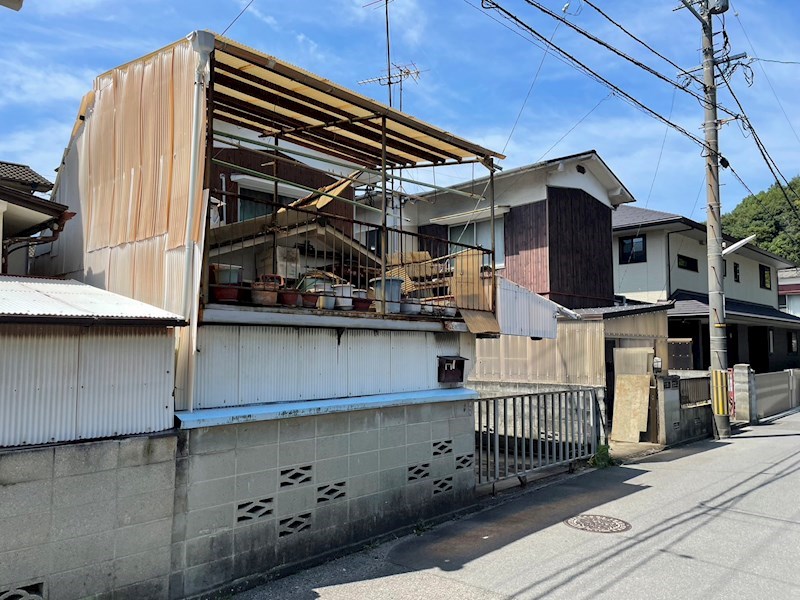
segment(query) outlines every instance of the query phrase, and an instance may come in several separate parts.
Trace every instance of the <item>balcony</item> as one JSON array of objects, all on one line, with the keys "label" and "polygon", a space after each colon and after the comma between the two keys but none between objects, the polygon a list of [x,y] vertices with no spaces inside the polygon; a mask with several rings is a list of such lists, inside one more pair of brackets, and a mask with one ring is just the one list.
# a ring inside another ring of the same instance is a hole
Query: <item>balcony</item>
[{"label": "balcony", "polygon": [[209,227],[206,233],[206,254],[203,265],[202,322],[210,323],[260,324],[433,331],[469,331],[465,318],[493,318],[494,283],[491,250],[425,235],[398,227],[385,227],[350,217],[354,209],[345,201],[322,194],[294,201],[289,204],[260,200],[260,216],[232,223]]}]

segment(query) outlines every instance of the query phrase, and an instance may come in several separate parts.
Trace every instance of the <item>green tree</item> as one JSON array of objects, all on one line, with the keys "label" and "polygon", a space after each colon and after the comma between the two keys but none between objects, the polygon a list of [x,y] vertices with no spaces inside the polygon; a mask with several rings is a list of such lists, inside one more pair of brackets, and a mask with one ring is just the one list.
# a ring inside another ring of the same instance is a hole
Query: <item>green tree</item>
[{"label": "green tree", "polygon": [[[786,199],[776,183],[768,189],[747,197],[732,211],[722,216],[723,232],[737,238],[744,238],[754,234],[757,236],[754,243],[761,248],[783,257],[796,264],[800,263],[800,200],[790,189],[786,188],[789,197],[798,209],[797,214],[788,205]],[[792,188],[800,193],[800,176],[795,178],[790,182]]]}]

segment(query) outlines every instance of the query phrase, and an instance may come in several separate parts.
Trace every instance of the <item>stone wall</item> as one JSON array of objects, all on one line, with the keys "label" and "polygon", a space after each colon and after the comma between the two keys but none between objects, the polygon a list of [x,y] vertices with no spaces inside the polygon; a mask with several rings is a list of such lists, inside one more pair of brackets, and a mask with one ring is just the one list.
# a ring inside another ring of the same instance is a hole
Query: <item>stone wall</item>
[{"label": "stone wall", "polygon": [[472,401],[406,406],[222,426],[182,432],[178,459],[173,530],[171,597],[190,596],[225,584],[280,570],[372,538],[435,515],[446,513],[473,502],[474,418]]},{"label": "stone wall", "polygon": [[167,596],[168,584],[175,469],[176,435],[159,435],[31,448],[13,449],[0,452],[0,597],[12,590],[23,590],[51,600],[68,600],[90,596],[121,598],[154,598]]}]

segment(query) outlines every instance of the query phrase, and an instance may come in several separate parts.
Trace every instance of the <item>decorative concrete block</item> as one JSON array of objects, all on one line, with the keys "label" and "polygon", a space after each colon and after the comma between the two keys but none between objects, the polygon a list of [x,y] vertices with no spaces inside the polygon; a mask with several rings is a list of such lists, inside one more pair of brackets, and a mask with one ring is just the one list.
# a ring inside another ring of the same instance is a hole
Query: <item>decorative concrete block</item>
[{"label": "decorative concrete block", "polygon": [[245,447],[247,448],[237,448],[236,453],[236,474],[243,474],[269,470],[277,468],[278,458],[278,444],[270,444],[272,445]]},{"label": "decorative concrete block", "polygon": [[186,567],[192,567],[225,557],[233,555],[233,531],[225,531],[213,535],[196,538],[186,542],[185,551],[185,555]]},{"label": "decorative concrete block", "polygon": [[[110,530],[97,534],[64,540],[52,543],[49,549],[51,556],[51,572],[55,573],[77,569],[102,562],[110,557],[114,556],[114,546],[115,532]],[[41,548],[40,552],[47,553],[46,548]]]},{"label": "decorative concrete block", "polygon": [[278,438],[279,422],[275,420],[268,420],[266,421],[258,421],[237,425],[238,429],[237,447],[243,447],[273,444],[278,442]]},{"label": "decorative concrete block", "polygon": [[49,552],[41,547],[31,547],[23,549],[0,553],[0,590],[3,586],[34,579],[42,579],[49,573],[50,563]]},{"label": "decorative concrete block", "polygon": [[116,497],[117,491],[117,470],[112,470],[55,479],[53,490],[53,507],[60,507],[72,506],[94,502],[110,500]]},{"label": "decorative concrete block", "polygon": [[400,447],[387,448],[380,451],[380,469],[385,470],[407,465],[407,446],[398,446]]},{"label": "decorative concrete block", "polygon": [[393,426],[404,425],[406,424],[406,408],[402,406],[385,408],[380,411],[380,427],[385,428]]},{"label": "decorative concrete block", "polygon": [[406,444],[406,425],[397,425],[389,427],[380,430],[380,448],[390,448],[402,446]]},{"label": "decorative concrete block", "polygon": [[119,441],[110,441],[84,442],[54,447],[54,477],[63,477],[113,469],[117,468]]},{"label": "decorative concrete block", "polygon": [[274,494],[278,488],[278,477],[277,470],[273,469],[272,470],[242,475],[237,475],[235,479],[235,500],[238,501],[256,498],[260,498]]},{"label": "decorative concrete block", "polygon": [[34,546],[48,541],[50,529],[50,516],[49,512],[35,513],[0,519],[0,553],[20,548]]},{"label": "decorative concrete block", "polygon": [[379,416],[379,412],[375,410],[363,410],[349,413],[349,418],[350,422],[349,431],[354,432],[380,428],[379,427],[380,420]]},{"label": "decorative concrete block", "polygon": [[235,471],[235,460],[236,456],[234,451],[226,451],[221,453],[198,455],[191,455],[189,458],[189,484],[231,476]]},{"label": "decorative concrete block", "polygon": [[120,588],[136,583],[142,582],[168,574],[170,562],[170,547],[166,546],[161,548],[120,558],[114,559],[114,581],[115,587]]},{"label": "decorative concrete block", "polygon": [[406,433],[407,443],[412,444],[431,440],[431,424],[428,422],[423,422],[419,423],[406,425]]},{"label": "decorative concrete block", "polygon": [[277,518],[296,513],[300,513],[314,509],[316,506],[316,490],[314,486],[308,486],[279,492],[275,497],[275,514]]},{"label": "decorative concrete block", "polygon": [[113,600],[140,600],[144,598],[156,600],[169,598],[169,576],[165,575],[147,581],[141,582],[122,588],[114,589],[113,596]]},{"label": "decorative concrete block", "polygon": [[436,478],[440,478],[452,475],[456,471],[455,456],[453,453],[436,457],[431,459],[430,463],[431,467],[430,466],[431,477]]},{"label": "decorative concrete block", "polygon": [[350,453],[350,436],[346,434],[335,435],[323,437],[317,437],[316,442],[316,459],[319,460],[336,457],[345,456]]},{"label": "decorative concrete block", "polygon": [[349,429],[349,413],[333,413],[335,414],[321,415],[316,417],[316,433],[317,437],[330,436],[348,433]]},{"label": "decorative concrete block", "polygon": [[237,443],[237,425],[225,425],[194,429],[190,431],[189,440],[189,452],[193,455],[214,452],[219,452],[235,448]]},{"label": "decorative concrete block", "polygon": [[116,510],[117,514],[117,526],[126,526],[170,517],[173,513],[173,506],[175,494],[172,489],[165,488],[151,492],[118,498]]},{"label": "decorative concrete block", "polygon": [[177,441],[177,435],[159,435],[157,436],[141,436],[123,439],[119,441],[118,467],[138,466],[162,462],[170,462],[175,461]]},{"label": "decorative concrete block", "polygon": [[278,453],[279,466],[287,466],[305,463],[310,463],[315,460],[316,452],[316,446],[314,438],[305,440],[283,443],[279,444]]},{"label": "decorative concrete block", "polygon": [[73,600],[80,598],[92,597],[106,593],[110,593],[114,584],[114,574],[113,561],[108,561],[98,564],[49,576],[47,580],[47,587],[49,591],[48,600]]},{"label": "decorative concrete block", "polygon": [[346,488],[346,492],[349,499],[372,494],[379,492],[381,488],[380,483],[381,481],[380,472],[374,472],[352,477],[347,481]]},{"label": "decorative concrete block", "polygon": [[112,529],[117,525],[116,503],[112,500],[103,502],[86,504],[58,509],[54,509],[52,515],[51,540],[55,541],[98,533]]},{"label": "decorative concrete block", "polygon": [[133,467],[120,468],[117,473],[118,493],[119,497],[134,495],[145,492],[174,487],[175,479],[175,463],[165,462]]},{"label": "decorative concrete block", "polygon": [[189,512],[186,516],[186,528],[185,539],[187,540],[202,536],[216,534],[225,530],[233,527],[235,506],[232,504]]},{"label": "decorative concrete block", "polygon": [[194,510],[233,502],[236,483],[236,477],[229,477],[200,482],[194,484],[190,484],[187,489],[187,510]]},{"label": "decorative concrete block", "polygon": [[162,519],[146,523],[142,523],[117,529],[115,535],[114,556],[118,558],[171,545],[171,519]]},{"label": "decorative concrete block", "polygon": [[343,480],[349,477],[349,456],[342,456],[335,458],[320,460],[315,463],[315,471],[314,475],[317,483],[322,483]]},{"label": "decorative concrete block", "polygon": [[379,434],[381,430],[375,429],[358,432],[350,433],[350,453],[354,454],[377,450],[379,447]]},{"label": "decorative concrete block", "polygon": [[432,453],[432,442],[421,442],[423,443],[410,444],[406,446],[406,458],[407,464],[412,464],[431,461]]},{"label": "decorative concrete block", "polygon": [[4,486],[23,482],[50,479],[53,473],[54,451],[52,447],[38,449],[10,450],[0,452],[0,486]]},{"label": "decorative concrete block", "polygon": [[380,456],[378,452],[365,452],[367,453],[355,454],[351,454],[349,457],[349,475],[354,476],[380,470],[379,464]]},{"label": "decorative concrete block", "polygon": [[233,557],[227,557],[220,560],[187,569],[184,573],[184,594],[191,595],[206,591],[218,586],[233,578]]},{"label": "decorative concrete block", "polygon": [[453,437],[453,451],[457,454],[473,453],[475,450],[475,432],[470,432],[462,435],[457,435]]},{"label": "decorative concrete block", "polygon": [[281,419],[279,422],[279,439],[280,443],[299,441],[315,437],[316,433],[316,425],[314,417],[298,417],[300,418]]}]

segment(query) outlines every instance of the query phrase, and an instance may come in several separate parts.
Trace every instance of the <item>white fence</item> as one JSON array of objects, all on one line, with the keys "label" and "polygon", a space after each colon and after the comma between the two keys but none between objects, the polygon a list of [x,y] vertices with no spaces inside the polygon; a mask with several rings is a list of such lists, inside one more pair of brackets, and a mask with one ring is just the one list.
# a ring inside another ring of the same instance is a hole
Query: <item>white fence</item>
[{"label": "white fence", "polygon": [[754,375],[755,389],[757,401],[757,417],[761,419],[779,414],[800,406],[800,400],[798,386],[798,377],[800,377],[800,370],[788,370],[780,372],[766,373]]}]

